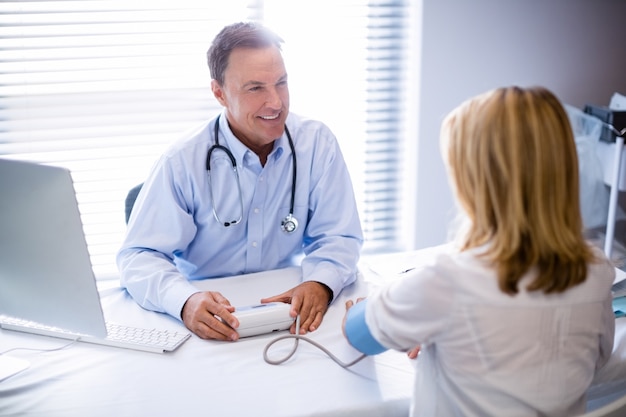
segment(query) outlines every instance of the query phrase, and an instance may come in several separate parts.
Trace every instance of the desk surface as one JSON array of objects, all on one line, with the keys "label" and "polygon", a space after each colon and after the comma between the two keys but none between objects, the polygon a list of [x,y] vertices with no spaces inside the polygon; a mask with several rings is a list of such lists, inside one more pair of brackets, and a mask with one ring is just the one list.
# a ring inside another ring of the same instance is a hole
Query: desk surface
[{"label": "desk surface", "polygon": [[[347,370],[336,364],[321,351],[306,343],[301,343],[295,355],[282,365],[269,365],[263,359],[263,349],[277,334],[242,339],[234,343],[202,340],[194,335],[173,353],[155,354],[77,342],[64,349],[52,352],[12,351],[11,356],[23,358],[31,362],[30,368],[0,382],[0,415],[71,416],[212,416],[407,416],[413,387],[414,363],[403,353],[390,351],[363,360]],[[380,283],[380,278],[373,271],[383,258],[373,258],[361,267],[362,274],[358,283],[348,287],[330,307],[320,328],[308,336],[326,347],[346,363],[359,354],[345,342],[340,327],[344,312],[344,300],[366,295],[369,288]],[[201,282],[197,285],[221,291],[236,305],[252,304],[261,298],[290,288],[299,277],[290,270],[265,273],[266,279],[259,280],[259,274]],[[108,320],[130,325],[177,329],[184,329],[183,324],[166,315],[143,310],[120,288],[110,288],[102,292],[102,305]],[[590,392],[590,400],[598,405],[626,392],[626,319],[618,319],[615,352],[608,367],[603,368]],[[68,344],[65,340],[0,330],[0,352],[15,348],[52,349]],[[269,353],[273,358],[291,350],[292,340],[276,343]],[[385,266],[401,272],[403,259],[398,258],[392,263],[385,262]]]},{"label": "desk surface", "polygon": [[[149,353],[83,343],[76,343],[62,350],[52,352],[14,351],[9,354],[32,362],[30,368],[0,382],[0,415],[59,416],[208,416],[297,416],[330,415],[361,416],[365,415],[402,416],[407,414],[413,381],[413,365],[404,353],[390,351],[375,357],[368,357],[347,370],[336,364],[321,351],[302,341],[297,352],[290,360],[280,365],[268,365],[263,358],[263,349],[277,334],[272,334],[242,339],[236,343],[202,340],[194,335],[174,352],[163,354]],[[222,292],[236,305],[253,304],[263,297],[289,288],[300,277],[295,273],[269,273],[269,278],[259,280],[257,274],[202,283]],[[184,329],[183,324],[166,315],[143,310],[120,288],[113,288],[103,291],[102,303],[107,320],[124,324],[164,328]],[[344,299],[366,295],[366,286],[361,282],[345,290],[330,308],[320,329],[308,335],[347,363],[360,354],[345,342],[340,327],[344,312]],[[64,340],[4,330],[0,330],[0,352],[19,347],[41,349],[57,348],[68,343]],[[283,355],[291,349],[293,340],[278,342],[270,351],[270,357]]]}]

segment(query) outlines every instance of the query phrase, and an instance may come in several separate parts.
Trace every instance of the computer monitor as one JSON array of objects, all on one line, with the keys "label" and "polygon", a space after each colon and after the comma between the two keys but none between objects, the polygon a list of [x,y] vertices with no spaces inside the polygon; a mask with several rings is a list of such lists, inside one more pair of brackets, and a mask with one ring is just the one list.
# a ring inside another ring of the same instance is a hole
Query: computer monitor
[{"label": "computer monitor", "polygon": [[105,337],[107,333],[104,317],[82,225],[71,174],[66,168],[0,158],[0,314],[60,328],[73,333]]}]

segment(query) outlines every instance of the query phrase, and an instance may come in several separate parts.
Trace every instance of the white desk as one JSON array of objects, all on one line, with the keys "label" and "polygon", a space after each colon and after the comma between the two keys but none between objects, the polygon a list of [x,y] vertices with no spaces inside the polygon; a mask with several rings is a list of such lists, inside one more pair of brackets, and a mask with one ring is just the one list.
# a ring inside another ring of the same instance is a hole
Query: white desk
[{"label": "white desk", "polygon": [[[348,370],[341,368],[322,352],[306,343],[302,343],[293,358],[281,365],[268,365],[261,356],[266,345],[276,335],[264,335],[232,343],[202,340],[193,336],[172,354],[154,354],[77,342],[64,350],[45,353],[22,350],[11,352],[11,356],[20,357],[32,362],[29,369],[0,382],[0,416],[19,415],[55,417],[88,416],[155,416],[270,416],[274,417],[323,416],[408,416],[415,364],[402,353],[391,351],[361,361]],[[388,267],[390,271],[398,271],[416,262],[413,255],[400,257],[383,264],[375,256],[362,264],[363,280],[345,290],[330,308],[320,328],[308,336],[324,345],[346,363],[359,354],[345,342],[340,329],[346,299],[366,295],[368,287],[382,282],[368,266]],[[626,392],[626,318],[617,320],[616,344],[611,362],[599,374],[589,394],[590,403],[595,408]],[[143,310],[120,288],[111,288],[103,292],[102,301],[107,319],[125,324],[183,329],[182,324],[168,316]],[[289,288],[293,283],[288,273],[260,281],[245,277],[211,281],[211,288],[220,290],[236,305],[250,304],[263,297]],[[64,340],[0,330],[0,352],[16,347],[55,348],[68,342]],[[271,351],[272,356],[289,351],[291,340],[274,345]],[[416,260],[428,258],[430,251],[420,251]]]},{"label": "white desk", "polygon": [[[263,359],[263,348],[276,334],[243,339],[234,343],[202,340],[194,335],[172,354],[154,354],[77,342],[64,350],[45,353],[20,350],[11,352],[11,356],[24,358],[31,362],[31,368],[0,382],[0,415],[57,416],[134,416],[270,416],[274,417],[321,416],[407,416],[413,381],[413,365],[405,354],[390,351],[376,357],[368,357],[348,370],[341,368],[319,350],[306,343],[301,343],[294,357],[280,365],[268,365]],[[107,319],[125,324],[184,329],[183,325],[168,316],[143,310],[122,289],[114,288],[104,292],[102,300]],[[309,336],[324,345],[345,362],[357,358],[358,352],[345,343],[340,327],[345,309],[344,299],[366,295],[365,286],[360,283],[345,290],[330,308],[321,327]],[[211,288],[219,289],[236,304],[257,302],[260,298],[288,288],[293,284],[287,276],[277,276],[269,282],[242,278],[213,281]],[[53,348],[67,344],[64,340],[0,330],[0,352],[14,347]],[[293,342],[289,340],[275,344],[270,352],[272,357],[290,350]]]}]

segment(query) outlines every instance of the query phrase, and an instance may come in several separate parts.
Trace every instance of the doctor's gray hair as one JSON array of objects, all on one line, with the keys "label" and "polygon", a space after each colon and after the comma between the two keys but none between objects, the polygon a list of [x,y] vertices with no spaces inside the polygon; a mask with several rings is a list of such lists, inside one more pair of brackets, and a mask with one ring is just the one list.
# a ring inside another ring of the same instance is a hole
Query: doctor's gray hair
[{"label": "doctor's gray hair", "polygon": [[215,80],[222,86],[224,82],[224,74],[228,65],[230,54],[234,49],[239,47],[252,48],[264,48],[273,46],[281,50],[281,46],[283,39],[257,22],[239,22],[224,27],[215,37],[207,53],[208,66],[210,70],[211,78]]}]

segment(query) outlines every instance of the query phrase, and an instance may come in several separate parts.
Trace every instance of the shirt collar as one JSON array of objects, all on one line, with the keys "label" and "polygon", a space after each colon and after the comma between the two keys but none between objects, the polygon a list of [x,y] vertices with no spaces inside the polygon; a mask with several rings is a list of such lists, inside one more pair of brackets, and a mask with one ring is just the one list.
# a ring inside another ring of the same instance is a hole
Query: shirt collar
[{"label": "shirt collar", "polygon": [[[219,141],[221,145],[225,146],[230,150],[238,165],[239,166],[249,166],[259,162],[258,156],[234,136],[228,124],[225,112],[223,111],[219,119]],[[285,132],[274,142],[274,147],[268,157],[268,161],[272,160],[275,161],[279,160],[289,147],[288,140]]]}]

